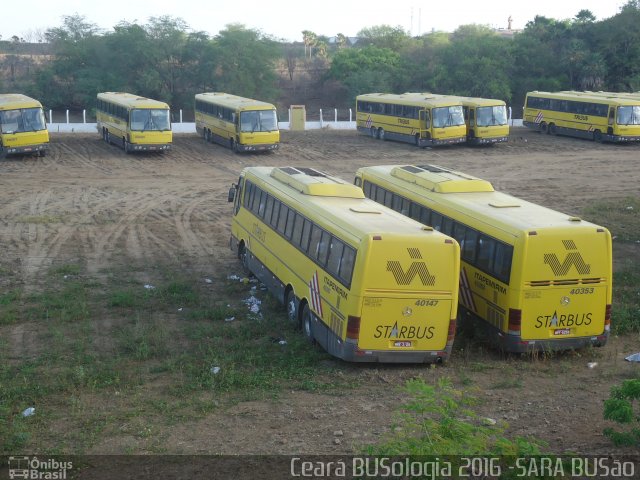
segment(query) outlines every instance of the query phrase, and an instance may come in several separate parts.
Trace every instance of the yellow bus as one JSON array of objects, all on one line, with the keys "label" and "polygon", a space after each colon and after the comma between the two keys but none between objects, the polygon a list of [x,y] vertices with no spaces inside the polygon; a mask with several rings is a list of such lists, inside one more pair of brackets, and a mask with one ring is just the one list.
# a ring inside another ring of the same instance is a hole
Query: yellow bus
[{"label": "yellow bus", "polygon": [[640,141],[640,99],[626,97],[615,95],[610,97],[605,95],[570,91],[551,93],[534,91],[528,92],[525,100],[523,124],[544,133],[565,135],[589,139],[599,142],[623,142]]},{"label": "yellow bus", "polygon": [[42,105],[39,101],[22,94],[0,94],[0,157],[10,154],[37,153],[41,156],[45,156],[49,148],[49,137]]},{"label": "yellow bus", "polygon": [[142,97],[133,94],[120,92],[106,92],[97,94],[96,118],[98,131],[107,143],[114,143],[121,146],[126,153],[146,151],[158,151],[163,152],[171,149],[172,143],[172,132],[169,105],[163,102]]},{"label": "yellow bus", "polygon": [[365,167],[358,170],[355,180],[356,185],[362,185],[365,195],[456,239],[461,246],[461,259],[459,324],[475,324],[481,326],[477,330],[488,340],[508,352],[575,349],[588,345],[600,346],[606,343],[610,330],[612,291],[612,259],[611,236],[607,229],[572,216],[555,211],[494,190],[490,182],[462,173],[434,165]]},{"label": "yellow bus", "polygon": [[356,125],[358,131],[381,140],[389,139],[411,143],[421,147],[460,143],[466,142],[466,129],[461,102],[452,98],[425,93],[415,93],[393,94],[372,93],[356,96]]},{"label": "yellow bus", "polygon": [[268,151],[279,148],[280,136],[276,110],[275,106],[269,103],[219,92],[195,94],[195,112],[196,130],[208,142],[215,142],[228,147],[235,152],[254,151]]},{"label": "yellow bus", "polygon": [[230,189],[229,201],[234,201],[230,245],[245,267],[263,282],[277,299],[285,305],[288,317],[312,343],[317,342],[329,353],[344,360],[360,362],[393,362],[440,363],[450,356],[454,337],[458,297],[459,245],[453,239],[365,198],[361,189],[345,181],[311,168],[291,167],[247,167],[242,171],[238,183]]},{"label": "yellow bus", "polygon": [[466,127],[467,143],[473,145],[493,144],[508,141],[509,131],[508,118],[506,104],[504,101],[496,99],[489,99],[474,97],[455,97],[460,99],[463,106],[463,110]]}]

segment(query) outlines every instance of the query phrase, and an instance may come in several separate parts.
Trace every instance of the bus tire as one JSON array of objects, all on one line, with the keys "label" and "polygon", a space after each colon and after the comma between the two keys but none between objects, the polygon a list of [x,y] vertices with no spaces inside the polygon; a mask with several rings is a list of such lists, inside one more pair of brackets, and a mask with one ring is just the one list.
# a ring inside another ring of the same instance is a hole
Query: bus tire
[{"label": "bus tire", "polygon": [[546,122],[542,122],[540,125],[540,132],[543,133],[547,133],[548,131],[548,127]]},{"label": "bus tire", "polygon": [[131,152],[130,143],[126,141],[127,140],[123,138],[123,147],[126,154],[128,154]]},{"label": "bus tire", "polygon": [[231,144],[231,148],[234,153],[239,153],[238,142],[232,139],[230,140]]},{"label": "bus tire", "polygon": [[420,138],[419,134],[416,134],[415,137],[415,145],[418,146],[419,146],[420,142]]},{"label": "bus tire", "polygon": [[293,288],[289,287],[285,295],[285,308],[287,313],[287,317],[290,323],[296,327],[299,327],[300,323],[299,324],[298,312],[295,295]]},{"label": "bus tire", "polygon": [[384,141],[385,139],[385,132],[383,128],[380,128],[378,131],[378,137],[379,139]]},{"label": "bus tire", "polygon": [[[47,151],[45,150],[41,150],[38,152],[38,156],[41,157],[46,157],[47,153]],[[0,156],[1,158],[1,154]]]},{"label": "bus tire", "polygon": [[203,131],[203,137],[206,143],[209,143],[210,141],[210,136],[209,132],[207,128],[204,128]]},{"label": "bus tire", "polygon": [[602,143],[603,139],[602,138],[602,134],[600,130],[595,130],[593,134],[593,139],[595,142]]},{"label": "bus tire", "polygon": [[556,135],[557,133],[556,125],[552,123],[548,125],[548,133],[551,135]]},{"label": "bus tire", "polygon": [[309,308],[307,303],[304,303],[302,308],[301,325],[303,334],[309,343],[314,344],[316,343],[315,339],[313,335],[312,324],[312,313]]}]

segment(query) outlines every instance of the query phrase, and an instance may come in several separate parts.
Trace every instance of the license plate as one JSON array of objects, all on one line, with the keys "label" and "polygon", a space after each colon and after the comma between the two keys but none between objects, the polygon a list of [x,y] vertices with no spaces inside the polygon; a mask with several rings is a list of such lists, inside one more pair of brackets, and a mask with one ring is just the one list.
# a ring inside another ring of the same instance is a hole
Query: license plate
[{"label": "license plate", "polygon": [[555,330],[554,331],[554,336],[570,335],[570,329],[557,329]]},{"label": "license plate", "polygon": [[411,347],[411,341],[395,341],[394,343],[394,347]]}]

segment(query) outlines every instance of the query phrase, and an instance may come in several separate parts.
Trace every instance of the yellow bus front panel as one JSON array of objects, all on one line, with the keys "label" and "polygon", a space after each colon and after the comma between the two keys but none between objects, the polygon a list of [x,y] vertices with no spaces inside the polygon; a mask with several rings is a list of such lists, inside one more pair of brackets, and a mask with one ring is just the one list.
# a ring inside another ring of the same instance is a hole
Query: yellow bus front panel
[{"label": "yellow bus front panel", "polygon": [[31,132],[24,132],[2,135],[2,142],[4,150],[7,154],[39,152],[45,152],[49,147],[49,135],[48,130],[44,130]]}]

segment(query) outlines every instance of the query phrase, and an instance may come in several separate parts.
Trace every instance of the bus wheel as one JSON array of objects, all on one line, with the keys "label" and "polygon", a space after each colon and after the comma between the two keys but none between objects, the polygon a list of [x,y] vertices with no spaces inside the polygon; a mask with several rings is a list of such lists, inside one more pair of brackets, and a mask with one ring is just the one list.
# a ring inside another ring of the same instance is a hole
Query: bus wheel
[{"label": "bus wheel", "polygon": [[548,133],[551,135],[556,135],[557,133],[556,125],[552,123],[553,124],[549,124],[548,129]]},{"label": "bus wheel", "polygon": [[107,129],[104,129],[103,132],[103,137],[104,141],[108,144],[110,143],[109,138],[109,134]]},{"label": "bus wheel", "polygon": [[378,132],[378,137],[379,139],[384,141],[385,139],[385,132],[383,128],[380,128]]},{"label": "bus wheel", "polygon": [[[38,152],[38,156],[41,157],[46,157],[47,153],[47,151],[45,150],[41,150]],[[0,156],[1,158],[1,153]]]},{"label": "bus wheel", "polygon": [[295,326],[299,326],[298,319],[298,314],[295,296],[295,293],[291,287],[286,293],[285,306],[287,314],[287,317],[290,323]]},{"label": "bus wheel", "polygon": [[419,134],[416,134],[415,137],[415,145],[418,146],[419,146],[420,142],[420,138]]},{"label": "bus wheel", "polygon": [[595,130],[593,135],[593,139],[595,142],[602,143],[602,134],[600,130]]},{"label": "bus wheel", "polygon": [[315,339],[313,335],[312,326],[312,314],[309,308],[307,303],[304,303],[302,311],[302,331],[304,336],[311,344],[315,344]]},{"label": "bus wheel", "polygon": [[231,144],[231,148],[234,153],[238,153],[239,151],[238,142],[232,139],[230,140]]},{"label": "bus wheel", "polygon": [[205,141],[205,142],[209,143],[210,141],[210,136],[209,132],[207,128],[203,129],[203,137]]},{"label": "bus wheel", "polygon": [[547,123],[546,122],[542,122],[540,125],[540,132],[543,133],[547,133],[548,129]]},{"label": "bus wheel", "polygon": [[126,154],[128,154],[131,152],[130,143],[126,141],[127,140],[123,138],[123,147]]}]

